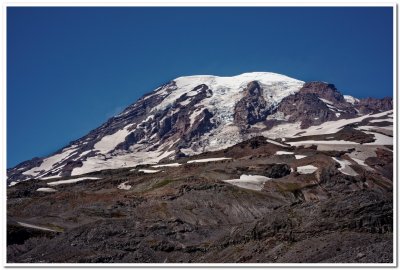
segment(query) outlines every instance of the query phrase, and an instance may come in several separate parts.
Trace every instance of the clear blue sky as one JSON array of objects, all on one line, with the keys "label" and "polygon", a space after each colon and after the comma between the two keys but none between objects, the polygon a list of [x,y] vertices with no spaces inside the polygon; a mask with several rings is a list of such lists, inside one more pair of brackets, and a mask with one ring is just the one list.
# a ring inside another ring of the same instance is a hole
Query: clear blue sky
[{"label": "clear blue sky", "polygon": [[334,83],[343,93],[361,97],[377,97],[392,96],[393,73],[392,68],[392,8],[171,8],[30,8],[8,7],[7,15],[7,166],[11,167],[24,160],[50,154],[69,142],[82,136],[145,94],[161,84],[179,76],[199,74],[232,75],[253,71],[268,71],[280,73],[305,81],[318,80]]}]

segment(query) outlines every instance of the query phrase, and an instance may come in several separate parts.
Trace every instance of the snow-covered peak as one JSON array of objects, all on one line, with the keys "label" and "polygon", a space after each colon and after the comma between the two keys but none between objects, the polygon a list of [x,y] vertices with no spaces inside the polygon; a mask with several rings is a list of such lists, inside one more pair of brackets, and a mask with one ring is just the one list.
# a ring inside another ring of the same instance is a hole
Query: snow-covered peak
[{"label": "snow-covered peak", "polygon": [[173,80],[175,83],[176,89],[170,93],[166,88],[156,93],[154,93],[165,97],[162,103],[155,107],[152,111],[163,109],[171,105],[176,99],[185,94],[189,96],[197,95],[196,94],[198,90],[193,90],[198,86],[204,84],[213,92],[211,104],[222,104],[219,102],[224,102],[224,107],[229,107],[231,111],[235,103],[242,97],[243,91],[249,82],[256,81],[259,83],[264,90],[264,98],[269,101],[270,105],[279,103],[283,98],[298,91],[303,86],[304,82],[284,75],[270,72],[250,72],[231,77],[227,77],[208,75],[199,75],[179,77]]},{"label": "snow-covered peak", "polygon": [[247,72],[238,75],[232,76],[226,76],[204,75],[200,75],[182,76],[175,79],[173,81],[189,80],[196,81],[196,80],[203,81],[212,81],[217,79],[234,80],[249,81],[258,80],[279,81],[290,80],[294,80],[299,81],[295,79],[281,74],[270,72]]},{"label": "snow-covered peak", "polygon": [[304,84],[304,82],[287,76],[276,73],[268,72],[249,72],[233,76],[225,76],[203,75],[199,75],[187,76],[179,77],[173,80],[177,85],[178,88],[189,86],[197,86],[203,84],[205,84],[211,88],[216,87],[222,85],[228,88],[237,88],[252,81],[256,81],[267,84],[274,82],[282,82],[299,83]]}]

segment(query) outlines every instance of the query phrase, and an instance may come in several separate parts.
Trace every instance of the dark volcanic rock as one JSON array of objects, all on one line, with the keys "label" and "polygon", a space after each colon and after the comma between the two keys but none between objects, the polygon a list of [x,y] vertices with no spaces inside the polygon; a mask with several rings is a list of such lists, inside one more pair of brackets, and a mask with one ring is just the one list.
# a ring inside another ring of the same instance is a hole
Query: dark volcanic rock
[{"label": "dark volcanic rock", "polygon": [[8,226],[7,224],[7,246],[14,245],[22,245],[24,244],[26,240],[33,238],[52,238],[57,235],[57,232],[45,231],[38,230],[30,228],[28,228],[16,225],[9,224]]},{"label": "dark volcanic rock", "polygon": [[334,84],[330,84],[322,82],[308,82],[303,85],[299,92],[301,94],[315,94],[320,97],[334,103],[343,103],[346,101],[345,100],[343,96],[338,90],[335,86]]},{"label": "dark volcanic rock", "polygon": [[252,125],[264,120],[268,113],[267,104],[263,96],[263,90],[259,84],[255,80],[247,85],[244,93],[244,97],[236,104],[234,112],[234,119],[236,124],[242,127],[246,127],[248,125]]},{"label": "dark volcanic rock", "polygon": [[377,156],[375,157],[370,157],[365,160],[365,163],[374,168],[387,178],[391,180],[393,179],[393,152],[380,148],[379,147],[376,151]]},{"label": "dark volcanic rock", "polygon": [[301,94],[300,92],[295,94],[287,97],[282,100],[277,109],[277,111],[289,116],[288,120],[291,122],[301,121],[301,128],[306,128],[312,125],[323,123],[323,122],[332,120],[336,118],[335,113],[330,110],[324,102],[320,100],[316,94],[312,93]]},{"label": "dark volcanic rock", "polygon": [[338,91],[334,85],[320,82],[310,82],[305,84],[296,94],[285,97],[276,109],[276,112],[283,113],[289,122],[301,122],[301,128],[308,128],[309,126],[322,124],[327,121],[332,121],[341,118],[351,118],[356,116],[357,112],[350,103],[346,102],[342,94]]},{"label": "dark volcanic rock", "polygon": [[289,165],[285,164],[267,164],[264,170],[263,176],[264,175],[271,178],[280,178],[290,174],[291,170]]},{"label": "dark volcanic rock", "polygon": [[360,99],[360,100],[355,106],[362,114],[375,113],[383,111],[392,110],[393,108],[393,100],[391,97],[387,97],[382,99],[370,98]]},{"label": "dark volcanic rock", "polygon": [[32,159],[31,160],[25,161],[19,164],[13,168],[11,169],[7,169],[7,182],[9,183],[13,181],[18,181],[22,180],[27,179],[30,177],[21,173],[24,172],[20,169],[24,168],[24,171],[38,166],[40,166],[43,161],[41,158],[36,157]]}]

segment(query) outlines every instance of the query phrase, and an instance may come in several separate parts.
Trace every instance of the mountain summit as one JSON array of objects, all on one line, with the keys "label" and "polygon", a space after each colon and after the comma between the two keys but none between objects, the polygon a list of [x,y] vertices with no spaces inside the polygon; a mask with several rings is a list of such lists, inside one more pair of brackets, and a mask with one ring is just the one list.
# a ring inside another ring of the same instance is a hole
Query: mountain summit
[{"label": "mountain summit", "polygon": [[111,118],[104,124],[46,158],[36,158],[22,163],[8,170],[8,183],[34,179],[41,179],[79,175],[100,170],[135,166],[141,164],[154,164],[166,159],[172,159],[223,149],[258,135],[262,135],[274,139],[284,140],[308,133],[312,135],[313,126],[321,126],[319,133],[323,133],[327,123],[338,122],[342,127],[348,124],[347,119],[359,119],[366,115],[379,113],[393,109],[392,99],[358,99],[348,95],[343,96],[334,85],[322,82],[305,82],[275,73],[263,72],[252,72],[230,77],[222,77],[206,75],[179,77],[159,87],[129,106],[121,113]]}]

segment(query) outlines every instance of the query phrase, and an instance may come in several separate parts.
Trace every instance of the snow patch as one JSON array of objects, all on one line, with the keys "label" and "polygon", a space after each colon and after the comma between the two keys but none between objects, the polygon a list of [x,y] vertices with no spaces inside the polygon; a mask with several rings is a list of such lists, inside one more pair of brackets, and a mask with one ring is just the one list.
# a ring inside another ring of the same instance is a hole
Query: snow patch
[{"label": "snow patch", "polygon": [[80,154],[78,160],[81,156],[82,157],[87,154],[91,152],[93,150],[88,150],[86,151],[85,151]]},{"label": "snow patch", "polygon": [[391,110],[380,113],[364,115],[356,118],[346,119],[341,119],[332,121],[328,121],[316,126],[312,126],[306,129],[300,129],[301,122],[283,124],[276,126],[269,130],[261,133],[263,136],[272,138],[291,137],[296,137],[316,135],[327,134],[332,134],[336,133],[341,130],[345,126],[351,124],[360,122],[366,118],[379,118],[386,115],[392,114],[394,112]]},{"label": "snow patch", "polygon": [[362,166],[369,166],[365,163],[366,162],[362,160],[357,158],[352,157],[353,160],[358,164]]},{"label": "snow patch", "polygon": [[123,190],[127,190],[131,189],[132,186],[130,185],[125,184],[128,182],[124,182],[120,184],[120,186],[119,184],[117,188]]},{"label": "snow patch", "polygon": [[282,151],[278,151],[274,154],[279,155],[292,155],[295,153],[293,152]]},{"label": "snow patch", "polygon": [[218,161],[225,160],[229,160],[232,158],[228,158],[223,157],[219,158],[214,158],[200,159],[187,161],[187,163],[198,163],[209,162]]},{"label": "snow patch", "polygon": [[356,104],[354,103],[359,102],[359,99],[353,97],[349,95],[343,95],[344,98],[346,102],[353,104]]},{"label": "snow patch", "polygon": [[61,177],[58,175],[54,176],[42,177],[38,179],[40,180],[47,180],[59,178]]},{"label": "snow patch", "polygon": [[58,190],[51,188],[39,188],[35,191],[44,192],[55,192]]},{"label": "snow patch", "polygon": [[348,160],[339,160],[338,158],[332,157],[332,159],[339,163],[341,167],[339,169],[340,172],[347,175],[354,176],[359,175],[348,165],[352,165],[351,164]]},{"label": "snow patch", "polygon": [[156,170],[146,169],[140,169],[137,171],[142,172],[146,174],[150,174],[160,172],[160,170]]},{"label": "snow patch", "polygon": [[333,102],[330,101],[322,98],[318,98],[325,103],[333,106]]},{"label": "snow patch", "polygon": [[259,175],[245,175],[245,174],[240,176],[240,179],[222,180],[225,182],[242,188],[260,191],[263,187],[265,182],[266,182],[272,179],[270,178]]},{"label": "snow patch", "polygon": [[303,145],[312,144],[340,144],[338,145],[345,144],[350,144],[348,145],[356,144],[360,144],[355,142],[350,141],[340,140],[328,140],[324,141],[320,140],[306,140],[308,141],[303,141],[289,142],[287,143],[293,146]]},{"label": "snow patch", "polygon": [[184,106],[188,105],[191,101],[192,100],[188,99],[186,100],[185,100],[181,102],[180,101],[180,105]]},{"label": "snow patch", "polygon": [[94,145],[94,150],[97,150],[100,154],[105,154],[115,149],[117,145],[125,141],[126,136],[128,136],[133,130],[132,131],[128,131],[129,126],[127,126],[121,130],[119,130],[113,134],[105,136],[98,142]]},{"label": "snow patch", "polygon": [[57,232],[57,231],[52,229],[40,226],[38,226],[26,223],[20,222],[16,222],[20,225],[24,227],[32,228],[41,230],[48,231]]},{"label": "snow patch", "polygon": [[176,163],[172,163],[170,164],[166,164],[156,165],[150,166],[154,168],[170,167],[178,167],[182,165],[183,164]]},{"label": "snow patch", "polygon": [[267,139],[267,142],[277,145],[283,147],[288,148],[286,147],[290,147],[289,146],[282,144],[273,140]]},{"label": "snow patch", "polygon": [[312,165],[304,165],[306,166],[301,166],[297,167],[297,172],[300,174],[311,174],[315,172],[318,168]]},{"label": "snow patch", "polygon": [[160,160],[171,155],[175,151],[152,151],[144,152],[141,146],[136,145],[131,149],[132,153],[121,152],[121,155],[112,155],[112,158],[108,159],[104,159],[103,157],[99,156],[90,157],[83,161],[83,166],[74,168],[71,174],[73,176],[106,169],[115,168],[121,168],[134,167],[138,165],[147,164],[152,164],[156,165]]},{"label": "snow patch", "polygon": [[71,179],[67,180],[63,180],[52,182],[46,183],[50,186],[54,186],[64,184],[68,184],[75,183],[86,180],[96,180],[101,178],[93,177],[82,177],[80,178]]},{"label": "snow patch", "polygon": [[373,134],[375,137],[375,141],[370,143],[365,143],[365,145],[393,145],[393,137],[391,137],[378,133],[375,132],[363,131],[368,134]]},{"label": "snow patch", "polygon": [[33,177],[40,175],[43,171],[46,172],[50,170],[57,164],[61,162],[72,155],[77,150],[74,148],[65,148],[61,153],[57,154],[54,155],[44,159],[42,163],[41,163],[39,167],[35,167],[22,173],[22,174],[30,176],[35,176]]},{"label": "snow patch", "polygon": [[192,126],[194,123],[198,115],[200,115],[203,111],[203,109],[199,109],[201,108],[195,110],[195,112],[194,110],[190,116],[190,125]]}]

